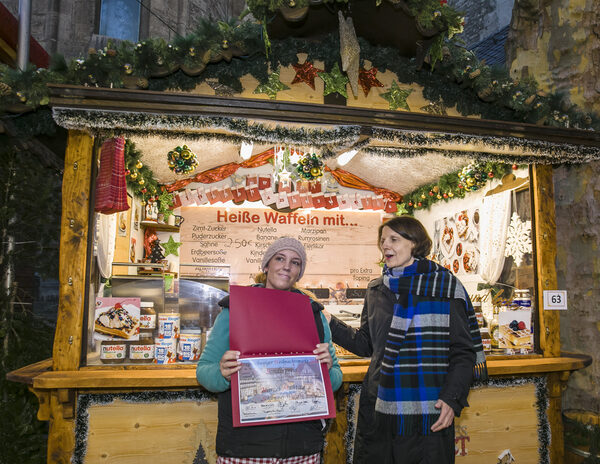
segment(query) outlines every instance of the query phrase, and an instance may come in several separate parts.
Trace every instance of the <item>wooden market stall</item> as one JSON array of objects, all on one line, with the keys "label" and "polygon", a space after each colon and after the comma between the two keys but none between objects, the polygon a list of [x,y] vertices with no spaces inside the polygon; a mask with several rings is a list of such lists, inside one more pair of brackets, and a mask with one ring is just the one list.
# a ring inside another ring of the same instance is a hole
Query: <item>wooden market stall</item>
[{"label": "wooden market stall", "polygon": [[[368,139],[375,128],[391,129],[410,134],[450,134],[446,147],[452,148],[452,137],[493,137],[497,140],[549,143],[556,149],[576,151],[600,146],[599,136],[587,132],[472,119],[320,105],[209,97],[198,95],[56,86],[52,90],[55,115],[58,119],[70,112],[62,121],[70,130],[64,173],[60,271],[61,275],[59,315],[52,359],[12,372],[10,379],[28,384],[40,401],[39,420],[50,420],[49,462],[135,462],[139,459],[170,456],[171,462],[214,462],[215,400],[203,392],[196,383],[194,365],[99,365],[88,358],[89,301],[94,295],[94,285],[90,280],[94,262],[92,251],[94,217],[92,210],[98,150],[96,127],[75,127],[75,112],[94,111],[96,120],[99,114],[141,115],[141,121],[156,114],[188,117],[229,114],[252,121],[272,120],[278,123],[330,124],[358,126],[363,141]],[[494,460],[506,448],[522,462],[562,462],[561,394],[570,372],[590,364],[590,357],[561,353],[558,312],[544,309],[543,291],[556,289],[552,168],[546,164],[534,164],[529,167],[533,229],[535,333],[536,349],[525,355],[491,355],[488,361],[491,384],[474,389],[470,397],[471,406],[457,422],[457,451],[462,463]],[[329,433],[326,462],[344,462],[351,446],[345,439],[348,429],[352,430],[356,388],[367,368],[368,360],[344,359],[344,385],[337,397],[338,415]],[[518,159],[518,146],[510,159]],[[453,148],[465,149],[459,141]],[[141,410],[139,401],[147,402]]]},{"label": "wooden market stall", "polygon": [[[488,351],[489,382],[476,386],[469,396],[470,406],[455,423],[457,463],[495,462],[502,456],[513,456],[517,462],[561,463],[563,457],[561,395],[571,372],[591,364],[591,357],[561,352],[559,316],[544,300],[545,292],[557,289],[554,201],[552,163],[586,161],[600,158],[600,135],[592,131],[464,117],[453,107],[436,113],[424,87],[416,83],[398,88],[398,76],[391,71],[371,73],[371,87],[339,101],[323,97],[324,83],[306,78],[295,80],[308,57],[298,55],[299,66],[282,66],[260,100],[255,77],[244,74],[239,97],[220,96],[204,81],[189,92],[142,90],[135,75],[130,89],[67,85],[50,85],[54,121],[69,131],[63,182],[60,254],[60,302],[52,359],[9,373],[10,380],[26,383],[39,400],[38,419],[50,421],[48,463],[215,462],[216,400],[196,383],[194,362],[138,363],[126,358],[106,364],[101,347],[117,344],[129,349],[135,343],[96,330],[104,298],[137,299],[136,316],[180,313],[181,331],[187,321],[204,343],[216,313],[216,300],[232,284],[249,284],[266,245],[278,235],[297,235],[308,249],[310,264],[302,282],[333,311],[358,313],[367,283],[379,273],[375,229],[386,218],[405,208],[426,224],[435,242],[434,258],[457,273],[472,295],[482,300],[482,322],[499,328],[503,323],[492,311],[517,299],[509,289],[504,303],[495,291],[502,278],[482,279],[476,271],[484,245],[480,240],[480,219],[487,213],[484,199],[505,191],[505,232],[512,211],[525,232],[513,237],[511,263],[496,270],[509,276],[503,287],[530,290],[524,345],[492,346]],[[352,454],[357,398],[369,361],[339,353],[345,382],[336,396],[337,415],[328,432],[325,463],[349,462]],[[113,223],[93,211],[106,140],[127,140],[128,210],[117,213]],[[412,47],[406,53],[417,58],[419,70],[438,31],[413,28]],[[303,164],[314,162],[315,175],[302,178]],[[279,17],[272,31],[275,37],[287,36]],[[343,169],[339,155],[355,152],[355,157]],[[237,56],[224,41],[221,60]],[[181,176],[170,156],[191,169]],[[162,244],[162,254],[149,247],[148,236]],[[200,285],[204,293],[195,299],[185,292]],[[151,173],[163,190],[150,192]],[[401,47],[384,36],[374,42]],[[241,145],[251,145],[249,156],[240,156]],[[140,299],[154,303],[142,313]],[[284,81],[302,86],[279,86]],[[160,206],[162,218],[151,208]],[[154,347],[150,361],[158,360]]]}]

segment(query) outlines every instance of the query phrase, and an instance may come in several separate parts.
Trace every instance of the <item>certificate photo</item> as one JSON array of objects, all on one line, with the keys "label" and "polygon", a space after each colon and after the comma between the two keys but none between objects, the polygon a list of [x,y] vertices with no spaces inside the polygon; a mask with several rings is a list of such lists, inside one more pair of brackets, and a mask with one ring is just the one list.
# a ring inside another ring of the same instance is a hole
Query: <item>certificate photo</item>
[{"label": "certificate photo", "polygon": [[239,411],[240,424],[280,422],[315,419],[329,416],[327,393],[320,363],[314,356],[308,355],[301,356],[281,356],[240,359],[242,366],[238,374],[239,387],[238,391]]}]

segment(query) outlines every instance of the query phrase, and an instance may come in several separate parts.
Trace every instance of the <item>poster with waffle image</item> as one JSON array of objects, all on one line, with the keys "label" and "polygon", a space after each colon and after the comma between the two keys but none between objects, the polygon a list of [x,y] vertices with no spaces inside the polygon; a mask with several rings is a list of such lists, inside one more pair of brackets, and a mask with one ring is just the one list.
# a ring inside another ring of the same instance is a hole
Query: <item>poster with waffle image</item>
[{"label": "poster with waffle image", "polygon": [[531,309],[520,309],[516,310],[511,310],[500,312],[498,316],[499,328],[499,348],[510,349],[517,351],[524,350],[531,350],[533,347],[533,335],[531,332]]}]

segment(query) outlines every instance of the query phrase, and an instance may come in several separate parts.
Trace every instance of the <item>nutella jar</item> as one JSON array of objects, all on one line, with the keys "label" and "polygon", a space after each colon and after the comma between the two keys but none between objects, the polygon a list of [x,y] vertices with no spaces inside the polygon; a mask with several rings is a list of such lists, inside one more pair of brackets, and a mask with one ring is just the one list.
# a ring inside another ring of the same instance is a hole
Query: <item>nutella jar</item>
[{"label": "nutella jar", "polygon": [[153,337],[144,336],[140,335],[140,340],[131,342],[129,346],[129,358],[130,362],[135,363],[153,363],[155,356],[155,345]]},{"label": "nutella jar", "polygon": [[102,363],[110,364],[123,363],[126,357],[127,349],[127,343],[123,340],[105,340],[101,342],[100,353],[100,359]]},{"label": "nutella jar", "polygon": [[480,328],[480,332],[482,341],[483,349],[486,352],[490,352],[492,347],[492,341],[490,336],[489,329],[486,327],[482,327],[484,328]]},{"label": "nutella jar", "polygon": [[141,301],[140,304],[140,316],[139,321],[140,333],[140,337],[145,336],[149,337],[153,337],[156,326],[157,317],[154,308],[154,303],[150,301]]}]

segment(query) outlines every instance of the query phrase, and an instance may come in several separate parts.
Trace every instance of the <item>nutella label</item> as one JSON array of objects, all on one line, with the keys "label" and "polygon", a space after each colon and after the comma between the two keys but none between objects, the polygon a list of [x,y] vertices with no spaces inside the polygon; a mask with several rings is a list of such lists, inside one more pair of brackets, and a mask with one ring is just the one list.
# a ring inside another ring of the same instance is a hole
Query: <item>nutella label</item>
[{"label": "nutella label", "polygon": [[125,359],[126,345],[124,344],[118,344],[114,345],[101,345],[100,359]]},{"label": "nutella label", "polygon": [[141,314],[139,319],[139,323],[140,329],[155,329],[156,327],[156,315],[152,314]]},{"label": "nutella label", "polygon": [[154,344],[147,344],[143,345],[130,345],[130,359],[135,360],[154,359],[155,355],[155,348]]}]

